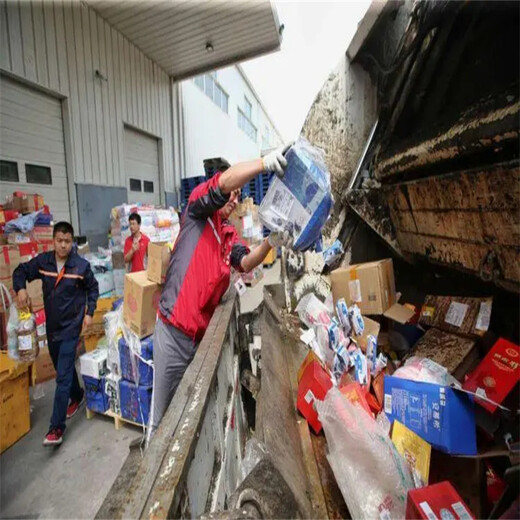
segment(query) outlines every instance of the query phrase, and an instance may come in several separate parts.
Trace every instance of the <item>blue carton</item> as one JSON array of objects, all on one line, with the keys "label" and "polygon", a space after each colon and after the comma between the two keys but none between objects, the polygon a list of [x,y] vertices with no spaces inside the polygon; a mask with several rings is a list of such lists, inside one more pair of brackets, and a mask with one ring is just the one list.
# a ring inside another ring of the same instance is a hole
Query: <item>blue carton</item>
[{"label": "blue carton", "polygon": [[107,394],[105,392],[105,378],[98,379],[88,376],[83,376],[82,375],[85,389],[86,403],[88,409],[98,413],[105,413],[109,407],[109,402]]},{"label": "blue carton", "polygon": [[384,410],[390,421],[398,420],[436,448],[449,454],[468,455],[477,455],[474,402],[472,397],[449,387],[434,384],[413,381],[391,376],[384,376]]},{"label": "blue carton", "polygon": [[321,237],[321,231],[329,216],[333,203],[330,186],[330,175],[319,150],[313,147],[303,139],[299,139],[285,154],[288,164],[282,179],[273,176],[267,192],[260,205],[259,216],[263,224],[272,231],[290,231],[294,239],[293,250],[305,251],[312,247]]},{"label": "blue carton", "polygon": [[121,378],[119,385],[120,387],[120,402],[121,414],[123,418],[140,424],[148,424],[151,402],[152,390],[152,386],[145,386],[139,385]]},{"label": "blue carton", "polygon": [[[131,359],[131,352],[129,347],[123,337],[118,342],[120,360],[121,372],[122,377],[127,380],[145,386],[151,386],[153,382],[153,367],[148,365],[136,356],[135,360],[136,374],[133,373]],[[148,361],[153,359],[153,336],[150,336],[141,340],[141,357]]]}]

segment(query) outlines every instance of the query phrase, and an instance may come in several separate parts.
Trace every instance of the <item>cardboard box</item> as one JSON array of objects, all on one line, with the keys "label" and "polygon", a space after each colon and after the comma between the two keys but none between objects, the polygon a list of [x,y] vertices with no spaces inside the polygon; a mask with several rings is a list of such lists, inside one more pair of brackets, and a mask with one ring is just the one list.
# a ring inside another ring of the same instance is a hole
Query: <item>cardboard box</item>
[{"label": "cardboard box", "polygon": [[141,338],[151,335],[155,328],[157,308],[161,293],[161,287],[156,283],[148,280],[146,271],[141,272],[125,274],[124,298],[123,317],[126,324],[131,330]]},{"label": "cardboard box", "polygon": [[277,256],[276,249],[274,248],[272,248],[269,252],[267,256],[265,257],[263,261],[263,265],[269,265],[273,264],[276,260]]},{"label": "cardboard box", "polygon": [[105,337],[104,333],[99,333],[95,334],[91,334],[85,337],[84,338],[84,344],[85,352],[89,353],[97,349],[99,341],[103,338]]},{"label": "cardboard box", "polygon": [[329,376],[317,361],[312,361],[306,368],[300,381],[298,388],[297,403],[297,407],[300,412],[305,418],[316,434],[319,434],[322,428],[321,422],[319,421],[317,412],[314,408],[313,404],[315,399],[323,400],[329,389],[333,386]]},{"label": "cardboard box", "polygon": [[316,362],[320,364],[324,370],[328,373],[328,369],[324,366],[320,358],[311,350],[310,350],[304,359],[298,371],[297,376],[297,382],[300,382],[306,369],[312,362]]},{"label": "cardboard box", "polygon": [[[475,370],[463,384],[463,388],[469,391],[478,392],[484,390],[487,397],[496,403],[501,404],[520,379],[520,347],[517,345],[502,338],[500,338],[495,344]],[[491,403],[476,398],[477,403],[486,409],[490,412],[494,412],[497,407]]]},{"label": "cardboard box", "polygon": [[121,269],[125,269],[126,265],[124,259],[124,255],[122,251],[113,251],[112,254],[112,262],[113,268],[114,270]]},{"label": "cardboard box", "polygon": [[46,339],[38,336],[38,340],[40,349],[33,366],[35,373],[35,383],[37,384],[56,378],[56,373],[48,347]]},{"label": "cardboard box", "polygon": [[459,381],[463,381],[465,375],[478,364],[479,357],[478,348],[474,340],[445,332],[435,328],[432,328],[427,331],[421,339],[417,342],[413,353],[417,356],[428,358],[443,366]]},{"label": "cardboard box", "polygon": [[367,349],[368,337],[370,335],[374,336],[377,340],[379,333],[380,329],[380,325],[379,323],[364,316],[363,315],[364,325],[364,329],[363,334],[359,335],[352,334],[352,339],[356,342],[363,352],[366,352]]},{"label": "cardboard box", "polygon": [[391,438],[397,450],[404,458],[407,462],[412,472],[416,486],[420,487],[428,485],[431,455],[431,445],[397,420],[393,422]]},{"label": "cardboard box", "polygon": [[26,364],[16,363],[16,367],[11,372],[3,373],[0,383],[0,453],[2,453],[30,430],[30,412],[28,368]]},{"label": "cardboard box", "polygon": [[8,202],[4,205],[4,209],[15,210],[23,214],[29,213],[43,209],[44,203],[43,196],[36,194],[28,194],[20,192],[15,192]]},{"label": "cardboard box", "polygon": [[168,267],[171,254],[169,246],[165,243],[149,243],[148,248],[148,258],[147,275],[149,280],[158,284],[164,283]]},{"label": "cardboard box", "polygon": [[442,330],[467,336],[477,338],[483,336],[489,327],[492,308],[492,298],[474,298],[428,295],[425,299],[420,316],[419,323],[424,326],[433,326]]},{"label": "cardboard box", "polygon": [[44,307],[44,303],[42,287],[42,280],[33,280],[35,281],[26,284],[26,288],[28,295],[30,299],[32,311],[35,313],[43,309]]},{"label": "cardboard box", "polygon": [[395,283],[393,268],[393,263],[390,258],[378,261],[354,265],[338,269],[331,272],[331,285],[334,302],[343,297],[349,306],[356,302],[363,315],[375,315],[382,314],[396,302]]},{"label": "cardboard box", "polygon": [[475,519],[474,516],[450,482],[445,481],[440,483],[417,489],[410,490],[408,493],[406,509],[406,519],[422,519],[426,520],[451,518],[465,520]]},{"label": "cardboard box", "polygon": [[33,240],[38,243],[47,244],[53,244],[53,226],[35,226],[31,233]]},{"label": "cardboard box", "polygon": [[373,419],[373,415],[365,397],[365,392],[361,386],[358,382],[354,382],[339,388],[340,392],[353,404],[357,404],[363,408]]},{"label": "cardboard box", "polygon": [[107,349],[97,349],[84,354],[80,358],[80,369],[81,375],[97,379],[100,379],[106,373],[107,365],[107,357],[108,353]]},{"label": "cardboard box", "polygon": [[384,376],[384,410],[390,421],[398,420],[436,448],[449,454],[476,455],[476,432],[474,406],[473,400],[466,394],[451,388],[429,383],[418,382],[391,376]]}]

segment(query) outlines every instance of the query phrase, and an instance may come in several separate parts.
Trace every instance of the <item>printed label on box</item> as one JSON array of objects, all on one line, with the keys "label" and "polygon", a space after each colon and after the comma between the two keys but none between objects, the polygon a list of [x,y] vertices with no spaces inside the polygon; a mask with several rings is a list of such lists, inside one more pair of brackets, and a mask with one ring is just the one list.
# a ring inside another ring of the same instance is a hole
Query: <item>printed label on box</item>
[{"label": "printed label on box", "polygon": [[242,279],[242,278],[239,277],[235,282],[235,286],[239,295],[242,296],[246,291],[247,290],[245,284]]},{"label": "printed label on box", "polygon": [[463,322],[469,307],[468,305],[456,302],[452,302],[449,308],[445,318],[445,322],[454,326],[459,327],[461,326]]},{"label": "printed label on box", "polygon": [[491,311],[491,302],[481,302],[480,307],[479,313],[477,317],[477,320],[475,328],[477,330],[483,331],[487,331],[489,327],[490,323]]},{"label": "printed label on box", "polygon": [[458,502],[451,505],[452,508],[461,520],[471,520],[472,516],[471,516],[462,502]]},{"label": "printed label on box", "polygon": [[360,283],[360,281],[358,280],[351,280],[353,281],[349,281],[349,292],[351,301],[354,303],[362,302]]},{"label": "printed label on box", "polygon": [[384,399],[384,410],[386,414],[391,414],[392,412],[392,395],[390,394],[385,394]]},{"label": "printed label on box", "polygon": [[279,189],[274,192],[272,202],[273,208],[276,212],[282,216],[287,218],[289,214],[296,199],[289,190],[283,190]]},{"label": "printed label on box", "polygon": [[309,389],[305,395],[304,400],[309,404],[315,400],[315,397],[312,391]]},{"label": "printed label on box", "polygon": [[437,517],[428,503],[429,502],[421,502],[419,505],[428,518],[428,520],[437,520]]}]

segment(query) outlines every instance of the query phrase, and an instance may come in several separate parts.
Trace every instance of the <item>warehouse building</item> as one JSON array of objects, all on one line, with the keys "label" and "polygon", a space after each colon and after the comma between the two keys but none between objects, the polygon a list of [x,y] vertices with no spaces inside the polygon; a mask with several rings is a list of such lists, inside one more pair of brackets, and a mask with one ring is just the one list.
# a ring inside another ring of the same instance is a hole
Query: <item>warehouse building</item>
[{"label": "warehouse building", "polygon": [[[187,171],[186,158],[198,162],[201,158],[185,153],[181,80],[280,49],[280,29],[275,10],[268,1],[238,2],[133,2],[89,0],[85,1],[1,1],[0,6],[0,184],[2,198],[16,190],[41,193],[53,210],[55,219],[69,219],[77,229],[95,242],[103,243],[110,208],[125,201],[176,204],[181,176],[200,174],[191,163]],[[259,118],[258,129],[265,128],[265,122]]]}]

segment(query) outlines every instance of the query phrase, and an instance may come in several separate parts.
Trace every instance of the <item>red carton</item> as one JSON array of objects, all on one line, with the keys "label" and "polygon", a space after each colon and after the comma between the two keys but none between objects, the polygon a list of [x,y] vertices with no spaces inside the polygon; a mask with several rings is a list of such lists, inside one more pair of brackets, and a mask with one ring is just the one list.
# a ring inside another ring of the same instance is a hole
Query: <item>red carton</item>
[{"label": "red carton", "polygon": [[312,361],[305,369],[298,387],[297,407],[300,412],[306,419],[316,434],[320,432],[322,428],[321,422],[319,421],[317,413],[313,406],[315,399],[322,400],[324,399],[328,391],[333,386],[330,377],[317,361]]},{"label": "red carton", "polygon": [[[487,397],[500,405],[520,379],[520,347],[517,345],[502,338],[500,338],[495,344],[478,366],[467,378],[463,385],[464,389],[478,394],[479,389],[484,390]],[[483,400],[476,398],[476,400],[479,404],[490,412],[495,412],[497,406]]]},{"label": "red carton", "polygon": [[342,387],[339,389],[342,394],[346,396],[348,400],[354,404],[357,403],[372,417],[373,417],[371,410],[368,403],[367,403],[365,391],[361,387],[361,386],[358,382],[354,382]]},{"label": "red carton", "polygon": [[434,520],[444,518],[453,518],[463,520],[475,519],[476,518],[449,481],[445,481],[440,483],[427,486],[422,488],[410,490],[408,494],[405,519],[410,520],[420,519],[423,520]]}]

